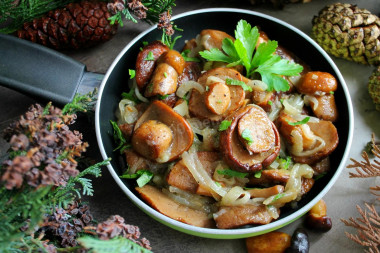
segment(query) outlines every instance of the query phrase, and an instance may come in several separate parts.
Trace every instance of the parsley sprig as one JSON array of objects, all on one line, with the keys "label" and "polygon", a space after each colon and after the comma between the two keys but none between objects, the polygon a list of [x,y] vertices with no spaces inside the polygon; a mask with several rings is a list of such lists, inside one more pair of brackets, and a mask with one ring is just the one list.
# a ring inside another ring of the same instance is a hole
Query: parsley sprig
[{"label": "parsley sprig", "polygon": [[281,76],[294,76],[299,74],[304,69],[301,65],[284,60],[278,55],[274,54],[278,45],[277,41],[268,40],[267,42],[262,43],[256,48],[257,43],[259,36],[259,32],[257,27],[251,27],[251,25],[244,20],[240,20],[237,25],[235,32],[235,41],[233,41],[229,38],[225,38],[222,43],[222,48],[224,52],[216,48],[214,48],[200,52],[200,55],[208,61],[217,61],[230,63],[226,66],[231,67],[239,65],[243,65],[246,69],[247,77],[252,78],[255,73],[259,73],[262,79],[268,86],[268,90],[285,91],[289,90],[289,83]]}]

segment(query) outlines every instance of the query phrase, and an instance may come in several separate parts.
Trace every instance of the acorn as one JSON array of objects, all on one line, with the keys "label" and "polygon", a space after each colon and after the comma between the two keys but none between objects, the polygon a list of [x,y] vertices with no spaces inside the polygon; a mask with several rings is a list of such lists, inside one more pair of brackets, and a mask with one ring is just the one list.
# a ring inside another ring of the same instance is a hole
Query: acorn
[{"label": "acorn", "polygon": [[318,16],[315,16],[312,21],[312,35],[317,42],[329,53],[337,57],[367,65],[380,65],[380,18],[365,9],[359,9],[356,5],[350,4],[335,3],[327,6],[320,11]]}]

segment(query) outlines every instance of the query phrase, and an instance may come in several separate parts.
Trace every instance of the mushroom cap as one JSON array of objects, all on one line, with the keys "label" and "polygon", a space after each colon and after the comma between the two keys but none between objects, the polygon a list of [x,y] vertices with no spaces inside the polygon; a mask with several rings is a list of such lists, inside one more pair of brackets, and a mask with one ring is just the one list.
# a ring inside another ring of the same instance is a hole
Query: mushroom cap
[{"label": "mushroom cap", "polygon": [[[257,113],[264,110],[259,107],[254,105],[247,105],[246,107],[242,108],[235,113],[226,118],[226,120],[231,120],[231,124],[229,128],[221,133],[220,142],[221,149],[226,163],[233,169],[244,172],[253,172],[261,170],[262,168],[270,165],[275,159],[277,157],[280,150],[280,138],[277,129],[271,120],[264,120],[265,123],[271,126],[274,136],[274,142],[270,149],[264,152],[257,153],[253,153],[247,150],[239,138],[238,125],[240,120],[245,114]],[[260,141],[268,141],[268,139],[260,139]],[[260,118],[256,119],[260,121]]]},{"label": "mushroom cap", "polygon": [[[204,119],[208,119],[215,122],[223,120],[227,116],[235,111],[244,105],[245,101],[245,93],[242,87],[234,85],[228,85],[230,92],[230,97],[231,101],[227,109],[224,113],[219,115],[214,113],[208,109],[205,103],[205,95],[194,89],[192,90],[189,102],[189,110],[192,115],[198,118]],[[250,80],[243,76],[237,71],[233,69],[229,68],[217,68],[208,71],[202,74],[198,79],[198,83],[205,87],[207,86],[207,79],[212,76],[220,79],[225,81],[227,78],[242,81],[246,83]]]},{"label": "mushroom cap", "polygon": [[168,154],[166,155],[166,159],[155,161],[162,163],[171,161],[179,157],[182,153],[186,151],[192,146],[193,140],[194,135],[190,125],[182,116],[177,113],[170,107],[164,103],[156,100],[152,102],[150,106],[146,110],[137,121],[135,125],[135,129],[137,129],[145,122],[151,120],[155,120],[159,121],[169,127],[173,135],[173,138],[170,146],[167,150]]}]

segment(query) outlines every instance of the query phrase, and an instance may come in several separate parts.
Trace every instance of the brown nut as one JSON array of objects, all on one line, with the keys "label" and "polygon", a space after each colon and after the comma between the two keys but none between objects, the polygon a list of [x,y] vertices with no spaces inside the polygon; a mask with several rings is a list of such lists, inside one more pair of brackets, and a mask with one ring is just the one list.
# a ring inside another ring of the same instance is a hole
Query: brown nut
[{"label": "brown nut", "polygon": [[173,134],[170,128],[166,125],[156,120],[148,120],[139,126],[134,132],[132,139],[132,143],[133,149],[146,158],[151,159],[156,159],[161,157],[167,150],[171,144],[173,139]]},{"label": "brown nut", "polygon": [[214,113],[218,115],[220,115],[224,113],[228,108],[230,104],[231,99],[230,94],[230,90],[228,86],[226,84],[222,83],[214,83],[208,86],[209,91],[208,89],[205,94],[205,103],[207,108]]},{"label": "brown nut", "polygon": [[177,51],[175,50],[169,50],[161,55],[158,60],[157,63],[158,64],[162,63],[166,63],[175,69],[178,75],[179,75],[183,72],[185,65],[185,61],[181,54]]},{"label": "brown nut", "polygon": [[308,235],[305,229],[301,228],[297,228],[299,229],[296,229],[292,236],[291,241],[291,243],[290,247],[285,250],[285,253],[307,253],[309,252],[310,244],[309,240]]},{"label": "brown nut", "polygon": [[322,95],[318,93],[327,93],[335,91],[337,88],[337,81],[334,76],[326,72],[314,71],[312,71],[305,74],[300,82],[297,87],[297,89],[300,93],[314,95]]},{"label": "brown nut", "polygon": [[285,251],[289,246],[290,248],[291,240],[291,236],[285,233],[277,231],[273,231],[266,234],[248,238],[245,239],[247,251],[249,253],[281,253]]},{"label": "brown nut", "polygon": [[305,226],[311,229],[322,232],[326,232],[330,230],[332,227],[332,223],[331,218],[326,215],[326,203],[321,199],[317,204],[313,206],[311,210],[308,213],[305,219]]},{"label": "brown nut", "polygon": [[333,94],[326,94],[322,96],[315,96],[315,97],[318,102],[318,107],[317,105],[315,109],[313,101],[309,101],[314,114],[319,118],[325,120],[326,120],[334,122],[337,120],[338,116],[338,111],[336,106],[335,99]]},{"label": "brown nut", "polygon": [[228,39],[234,40],[234,38],[228,34],[222,31],[209,29],[204,29],[206,30],[202,30],[200,34],[201,38],[201,43],[203,47],[207,50],[214,48],[222,49],[222,43],[225,38],[230,38]]}]

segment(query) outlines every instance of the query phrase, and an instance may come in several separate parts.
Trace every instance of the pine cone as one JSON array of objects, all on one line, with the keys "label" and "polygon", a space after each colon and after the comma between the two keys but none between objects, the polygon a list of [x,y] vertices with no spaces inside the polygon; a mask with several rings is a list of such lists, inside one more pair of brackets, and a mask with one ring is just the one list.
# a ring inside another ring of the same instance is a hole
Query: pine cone
[{"label": "pine cone", "polygon": [[380,111],[380,66],[376,68],[372,74],[369,79],[368,88],[369,93],[375,105],[377,110]]},{"label": "pine cone", "polygon": [[112,16],[105,2],[89,1],[84,1],[79,3],[70,3],[63,8],[48,12],[46,16],[36,19],[31,22],[25,23],[22,29],[17,32],[19,38],[25,39],[59,50],[71,48],[78,49],[92,46],[99,43],[110,40],[117,30],[117,24],[111,25],[109,19]]},{"label": "pine cone", "polygon": [[336,3],[337,4],[328,5],[319,12],[319,15],[314,17],[312,21],[313,26],[312,30],[312,34],[318,43],[329,53],[335,56],[363,64],[378,65],[380,64],[380,18],[372,14],[368,10],[358,8],[356,5]]}]

